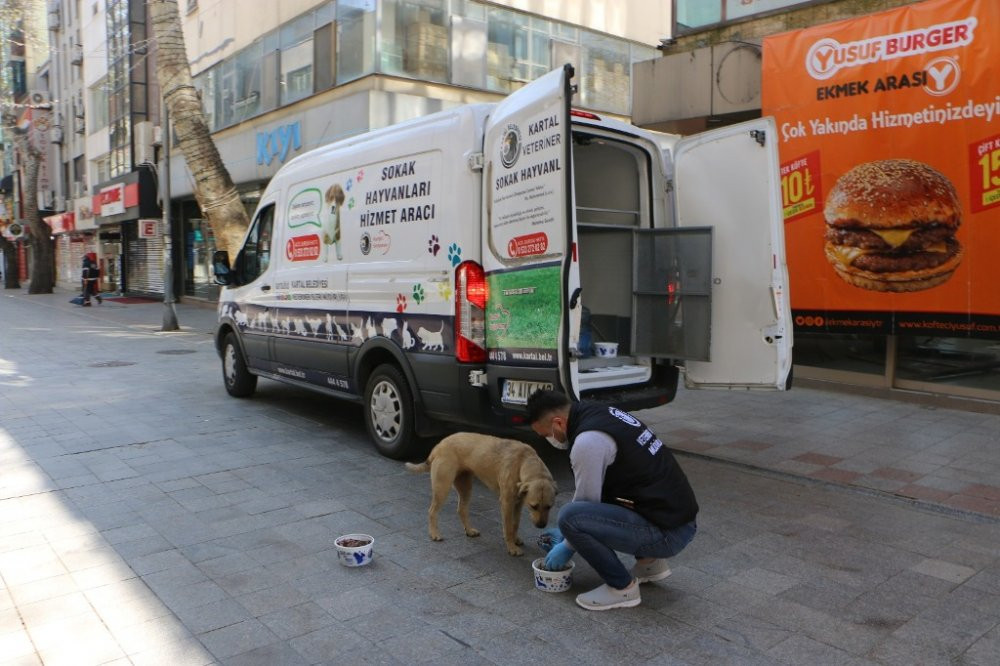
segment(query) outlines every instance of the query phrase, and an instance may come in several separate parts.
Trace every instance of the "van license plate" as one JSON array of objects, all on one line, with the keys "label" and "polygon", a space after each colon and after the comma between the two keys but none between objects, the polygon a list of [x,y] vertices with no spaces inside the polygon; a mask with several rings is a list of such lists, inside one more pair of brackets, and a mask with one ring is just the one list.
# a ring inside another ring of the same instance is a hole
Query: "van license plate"
[{"label": "van license plate", "polygon": [[542,382],[519,380],[508,380],[504,380],[502,395],[502,402],[508,404],[525,405],[529,396],[536,391],[543,389],[550,390],[553,388],[553,384],[549,382]]}]

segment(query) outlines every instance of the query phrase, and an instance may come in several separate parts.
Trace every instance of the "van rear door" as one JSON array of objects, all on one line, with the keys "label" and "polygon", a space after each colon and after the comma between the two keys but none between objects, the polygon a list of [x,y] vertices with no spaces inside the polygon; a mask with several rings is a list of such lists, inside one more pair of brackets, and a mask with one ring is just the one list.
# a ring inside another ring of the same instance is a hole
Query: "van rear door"
[{"label": "van rear door", "polygon": [[683,251],[666,277],[673,285],[670,303],[686,344],[685,383],[689,388],[746,388],[785,389],[790,379],[792,359],[792,332],[779,179],[778,140],[773,118],[764,118],[695,135],[679,141],[673,149],[675,217],[680,235],[674,240],[660,239],[662,244],[704,250],[706,240],[705,229],[711,229],[711,271],[695,266],[688,274]]},{"label": "van rear door", "polygon": [[489,294],[486,316],[487,371],[493,404],[520,405],[535,388],[548,385],[564,390],[573,397],[578,396],[575,351],[579,343],[580,318],[579,295],[579,270],[576,254],[570,115],[572,66],[567,65],[540,78],[507,97],[492,112],[485,127],[483,182],[484,199],[483,267],[487,275]]}]

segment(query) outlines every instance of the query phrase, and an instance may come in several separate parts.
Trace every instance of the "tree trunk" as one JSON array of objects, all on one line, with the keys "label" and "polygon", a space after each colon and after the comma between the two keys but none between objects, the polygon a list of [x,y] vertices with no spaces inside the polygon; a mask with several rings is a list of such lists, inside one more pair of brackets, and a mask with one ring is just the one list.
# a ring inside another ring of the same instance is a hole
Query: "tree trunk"
[{"label": "tree trunk", "polygon": [[[26,131],[15,129],[11,130],[14,149],[21,162],[21,190],[20,211],[15,210],[12,216],[16,221],[19,211],[30,232],[29,242],[32,248],[32,256],[29,294],[45,294],[52,293],[55,282],[54,249],[49,225],[41,219],[38,208],[37,197],[38,176],[41,161],[45,159],[32,137],[33,127],[29,127]],[[11,111],[4,111],[3,116],[3,125],[14,129],[18,122],[17,116]],[[48,113],[44,110],[36,109],[35,113]]]},{"label": "tree trunk", "polygon": [[156,56],[158,81],[170,115],[170,120],[178,138],[178,146],[194,179],[194,191],[196,199],[215,236],[216,248],[230,251],[231,257],[238,250],[249,221],[248,216],[230,176],[221,159],[204,117],[200,97],[192,82],[177,0],[149,0],[148,6],[157,46]]},{"label": "tree trunk", "polygon": [[32,256],[29,294],[52,294],[55,281],[54,270],[54,250],[50,227],[39,215],[37,200],[37,189],[40,158],[30,141],[26,139],[18,142],[20,148],[22,143],[26,149],[24,153],[23,180],[22,188],[23,198],[21,204],[24,218],[27,222],[31,233],[30,244],[32,248]]},{"label": "tree trunk", "polygon": [[0,236],[0,253],[4,254],[3,273],[4,287],[7,289],[20,289],[19,276],[19,258],[16,244]]}]

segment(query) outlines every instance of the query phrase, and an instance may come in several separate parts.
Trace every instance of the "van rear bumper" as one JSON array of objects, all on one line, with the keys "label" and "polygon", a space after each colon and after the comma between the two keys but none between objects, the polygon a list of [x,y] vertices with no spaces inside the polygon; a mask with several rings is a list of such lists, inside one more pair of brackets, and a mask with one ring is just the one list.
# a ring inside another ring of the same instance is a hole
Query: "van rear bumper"
[{"label": "van rear bumper", "polygon": [[[652,379],[642,384],[598,389],[582,392],[581,399],[609,404],[627,411],[655,407],[672,401],[676,395],[678,380],[678,367],[668,364],[658,363],[653,366]],[[557,390],[566,391],[560,382],[558,368],[530,368],[510,366],[501,366],[493,364],[490,368],[489,385],[489,394],[494,420],[497,425],[520,427],[525,426],[526,409],[524,405],[502,403],[503,384],[506,379],[514,379],[550,383]]]}]

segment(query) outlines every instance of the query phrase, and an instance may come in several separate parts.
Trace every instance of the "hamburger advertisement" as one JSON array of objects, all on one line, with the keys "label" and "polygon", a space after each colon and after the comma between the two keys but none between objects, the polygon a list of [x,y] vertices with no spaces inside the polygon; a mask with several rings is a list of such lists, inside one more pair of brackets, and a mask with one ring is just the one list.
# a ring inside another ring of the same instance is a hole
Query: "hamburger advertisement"
[{"label": "hamburger advertisement", "polygon": [[993,65],[1000,60],[1000,3],[993,0],[929,0],[885,12],[768,37],[763,44],[763,114],[775,116],[780,135],[781,181],[793,315],[797,331],[994,337],[1000,330],[1000,269],[994,256],[1000,245],[1000,69]]}]

